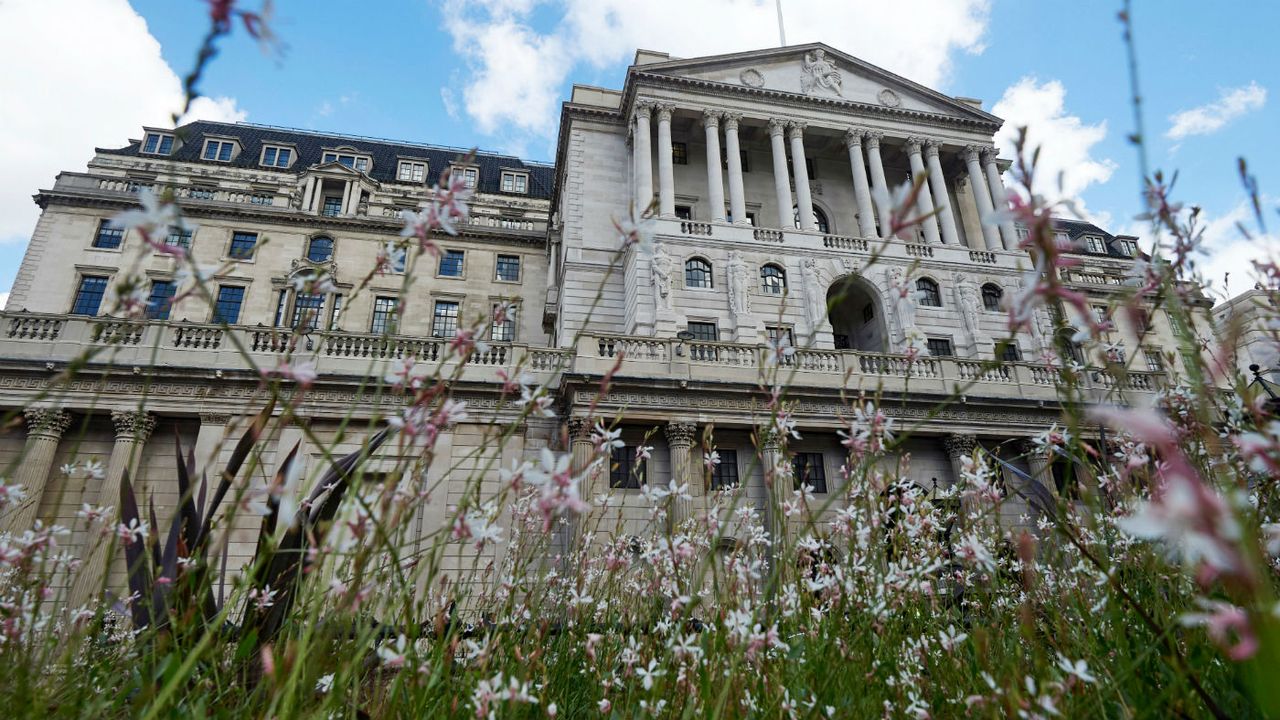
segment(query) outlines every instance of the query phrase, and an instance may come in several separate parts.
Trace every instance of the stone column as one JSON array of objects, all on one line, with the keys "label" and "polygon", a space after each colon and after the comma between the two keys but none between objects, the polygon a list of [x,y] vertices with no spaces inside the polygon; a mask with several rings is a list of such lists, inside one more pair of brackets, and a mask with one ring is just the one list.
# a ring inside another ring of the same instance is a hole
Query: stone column
[{"label": "stone column", "polygon": [[[668,423],[665,429],[670,455],[672,478],[676,485],[687,485],[690,496],[702,494],[694,490],[701,487],[702,481],[695,474],[695,468],[701,467],[692,461],[691,452],[697,428],[694,423],[682,421],[673,421]],[[692,516],[692,500],[679,498],[673,496],[670,501],[669,512],[669,527],[673,533],[687,520]]]},{"label": "stone column", "polygon": [[[581,477],[580,492],[584,500],[594,505],[594,498],[603,492],[601,478],[607,478],[607,473],[600,473],[598,466],[593,467],[595,459],[594,448],[591,438],[591,425],[586,418],[575,417],[568,420],[568,428],[571,452],[571,474],[575,477]],[[567,554],[575,552],[580,544],[589,518],[595,516],[594,512],[590,515],[576,515],[572,520]],[[592,471],[589,476],[583,476],[588,470]]]},{"label": "stone column", "polygon": [[746,208],[740,146],[738,132],[741,114],[735,113],[727,113],[722,116],[725,135],[725,148],[729,181],[728,186],[730,211],[734,224],[747,225],[748,221]]},{"label": "stone column", "polygon": [[994,251],[1002,249],[999,228],[990,222],[993,211],[993,205],[988,185],[983,175],[979,159],[980,147],[976,145],[970,145],[965,148],[965,160],[970,183],[979,214],[986,250]]},{"label": "stone column", "polygon": [[796,199],[796,203],[799,216],[801,229],[813,231],[817,229],[815,222],[803,141],[803,132],[808,123],[800,122],[793,122],[788,124],[788,135],[790,142]]},{"label": "stone column", "polygon": [[[987,147],[981,151],[981,158],[986,170],[990,191],[995,211],[1004,211],[1009,207],[1001,175],[996,162],[996,152],[994,148]],[[1005,250],[1015,250],[1020,242],[1012,219],[1006,219],[998,224]]]},{"label": "stone column", "polygon": [[945,177],[943,173],[939,158],[939,144],[936,140],[930,139],[925,142],[924,153],[928,169],[929,183],[933,198],[934,204],[938,211],[937,218],[940,228],[942,241],[947,244],[959,245],[959,237],[950,201]]},{"label": "stone column", "polygon": [[49,408],[28,408],[24,412],[27,429],[27,437],[20,464],[16,468],[11,480],[14,484],[21,485],[26,495],[21,504],[9,508],[0,524],[0,529],[6,530],[15,535],[19,535],[32,527],[36,519],[53,464],[60,439],[71,423],[71,416],[61,409]]},{"label": "stone column", "polygon": [[849,155],[858,213],[858,224],[860,235],[865,238],[876,237],[874,212],[862,149],[862,131],[851,127],[845,134],[845,140]]},{"label": "stone column", "polygon": [[[137,467],[142,449],[154,428],[156,421],[155,416],[145,411],[116,410],[111,415],[116,435],[105,476],[97,497],[97,504],[116,508],[108,527],[112,527],[121,515],[120,489],[125,471],[129,471],[131,485],[136,489],[139,485]],[[120,541],[88,534],[85,540],[84,559],[69,595],[70,607],[75,608],[93,601],[104,584],[104,575],[109,575],[112,558],[108,556],[108,551],[114,543],[116,559],[124,559]],[[140,520],[145,516],[145,498],[137,497]],[[152,532],[160,532],[153,527]]]},{"label": "stone column", "polygon": [[[929,184],[926,180],[920,184],[920,190],[917,195],[917,210],[920,216],[927,216],[921,224],[926,242],[937,245],[940,241],[937,217],[933,215],[934,207],[931,197]],[[921,152],[922,139],[917,137],[909,137],[906,143],[913,182],[918,182],[927,177]]]},{"label": "stone column", "polygon": [[789,183],[785,143],[783,137],[786,126],[786,121],[777,118],[769,119],[769,130],[771,143],[776,199],[778,206],[777,228],[782,229],[788,229],[793,228],[791,192]]},{"label": "stone column", "polygon": [[1057,498],[1058,490],[1052,474],[1050,458],[1047,453],[1043,451],[1030,439],[1023,439],[1020,449],[1027,461],[1032,479],[1038,482]]},{"label": "stone column", "polygon": [[662,217],[670,218],[675,217],[675,195],[673,169],[673,154],[671,132],[671,118],[675,106],[668,104],[660,104],[656,106],[658,122],[658,157],[659,179],[659,210]]},{"label": "stone column", "polygon": [[320,180],[315,176],[308,178],[306,184],[302,204],[302,210],[305,212],[313,211],[315,207],[315,194],[319,186]]},{"label": "stone column", "polygon": [[199,414],[200,424],[195,443],[194,453],[196,464],[196,470],[193,482],[198,486],[203,474],[208,480],[211,489],[216,486],[221,466],[219,455],[231,417],[229,413],[203,412]]},{"label": "stone column", "polygon": [[342,198],[342,202],[340,208],[340,212],[344,214],[349,213],[349,209],[348,209],[350,201],[353,183],[349,181],[344,184],[344,188]]},{"label": "stone column", "polygon": [[789,500],[793,490],[790,473],[783,466],[785,459],[781,446],[782,437],[771,428],[759,428],[758,433],[759,451],[763,475],[766,480],[768,495],[766,518],[774,543],[773,554],[780,550],[781,539],[785,537],[787,532],[787,519],[782,510],[784,504]]},{"label": "stone column", "polygon": [[725,206],[723,176],[721,168],[721,152],[719,138],[719,127],[720,117],[718,112],[706,109],[703,114],[706,143],[706,155],[708,186],[708,197],[711,208],[711,220],[715,222],[725,222]]},{"label": "stone column", "polygon": [[[961,482],[962,474],[962,458],[972,454],[977,445],[976,437],[969,434],[955,434],[947,436],[944,440],[944,448],[950,461],[953,477],[951,486],[956,486]],[[971,500],[961,496],[960,523],[967,523],[973,507]]]},{"label": "stone column", "polygon": [[[863,144],[867,154],[873,200],[882,197],[886,203],[890,197],[890,193],[884,173],[882,157],[880,151],[880,144],[884,134],[877,131],[867,131],[863,136]],[[882,212],[888,209],[881,208]]]},{"label": "stone column", "polygon": [[646,102],[635,103],[633,135],[633,156],[636,214],[640,214],[653,203],[653,177],[650,120],[652,105]]}]

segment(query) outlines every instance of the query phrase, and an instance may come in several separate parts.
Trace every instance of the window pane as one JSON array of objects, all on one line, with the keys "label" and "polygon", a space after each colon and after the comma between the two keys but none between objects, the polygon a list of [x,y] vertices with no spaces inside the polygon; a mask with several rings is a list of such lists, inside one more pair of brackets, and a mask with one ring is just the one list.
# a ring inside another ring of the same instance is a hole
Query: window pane
[{"label": "window pane", "polygon": [[115,249],[121,246],[124,232],[122,228],[111,225],[109,220],[100,222],[97,234],[93,243],[93,247],[105,249]]},{"label": "window pane", "polygon": [[999,287],[992,284],[985,284],[982,288],[982,296],[984,308],[989,311],[999,311],[1001,308],[1002,291]]},{"label": "window pane", "polygon": [[276,159],[277,149],[272,147],[267,147],[264,151],[263,160],[265,165],[272,166],[276,164]]},{"label": "window pane", "polygon": [[168,319],[170,314],[172,299],[175,295],[176,287],[175,283],[171,281],[156,280],[152,284],[145,315],[149,319]]},{"label": "window pane", "polygon": [[219,288],[214,311],[213,322],[220,323],[235,324],[239,319],[240,311],[246,288],[238,286],[223,286]]},{"label": "window pane", "polygon": [[218,153],[219,145],[218,143],[211,141],[206,143],[203,155],[203,159],[212,160],[216,158]]},{"label": "window pane", "polygon": [[107,278],[102,276],[83,276],[72,306],[71,313],[81,315],[97,315],[107,286]]},{"label": "window pane", "polygon": [[709,342],[715,342],[719,340],[717,327],[716,323],[710,322],[689,322],[687,329],[696,337],[693,339]]},{"label": "window pane", "polygon": [[822,453],[796,453],[792,461],[795,489],[799,489],[805,485],[810,486],[815,493],[827,493],[827,487]]},{"label": "window pane", "polygon": [[784,271],[779,266],[770,264],[762,267],[761,271],[761,275],[763,283],[763,292],[771,294],[782,294],[786,286]]},{"label": "window pane", "polygon": [[948,357],[953,355],[952,347],[950,340],[946,339],[931,338],[927,340],[927,349],[930,355],[936,357]]},{"label": "window pane", "polygon": [[362,172],[366,171],[368,168],[368,162],[367,158],[360,157],[356,159],[355,164],[355,169]]},{"label": "window pane", "polygon": [[686,261],[686,286],[692,288],[712,288],[712,283],[711,267],[710,263],[699,258],[694,258]]},{"label": "window pane", "polygon": [[160,141],[159,152],[161,154],[167,155],[171,153],[174,141],[173,136],[162,136]]},{"label": "window pane", "polygon": [[333,251],[333,241],[330,237],[321,236],[310,239],[307,256],[308,260],[319,263],[326,262],[332,257]]},{"label": "window pane", "polygon": [[307,331],[314,330],[318,328],[325,295],[317,293],[298,293],[295,298],[294,312],[292,326]]},{"label": "window pane", "polygon": [[278,151],[277,162],[277,167],[286,167],[289,165],[291,157],[291,149],[281,149]]},{"label": "window pane", "polygon": [[446,250],[440,259],[439,266],[439,275],[450,277],[461,277],[463,273],[463,266],[464,252],[455,250]]},{"label": "window pane", "polygon": [[171,228],[170,232],[165,241],[167,245],[190,248],[192,239],[193,231],[190,229],[175,228]]},{"label": "window pane", "polygon": [[[497,342],[511,342],[515,340],[515,313],[509,310],[502,322],[495,321],[491,323],[491,329],[490,340]],[[493,308],[492,316],[497,316],[497,307],[496,304]]]},{"label": "window pane", "polygon": [[497,279],[507,281],[518,281],[520,276],[520,260],[519,256],[505,255],[499,255],[497,258],[496,273]]},{"label": "window pane", "polygon": [[647,463],[642,460],[637,464],[635,460],[636,446],[625,446],[621,448],[613,448],[611,452],[610,475],[610,488],[616,488],[639,489],[644,482]]},{"label": "window pane", "polygon": [[143,151],[147,153],[155,153],[157,150],[160,136],[153,134],[147,134]]},{"label": "window pane", "polygon": [[254,253],[254,249],[256,245],[256,233],[249,233],[237,232],[233,234],[228,256],[234,259],[251,259]]},{"label": "window pane", "polygon": [[233,143],[223,142],[219,150],[218,157],[219,161],[225,162],[230,160],[233,149]]},{"label": "window pane", "polygon": [[718,451],[720,463],[713,468],[711,476],[711,490],[720,490],[736,486],[740,483],[736,451],[732,450],[720,449]]},{"label": "window pane", "polygon": [[395,333],[397,302],[396,297],[380,296],[375,298],[371,327],[371,332],[378,333]]},{"label": "window pane", "polygon": [[322,214],[329,217],[333,217],[339,215],[342,210],[342,204],[341,197],[335,196],[326,196],[323,201]]},{"label": "window pane", "polygon": [[939,288],[935,282],[927,278],[922,278],[917,281],[916,287],[920,294],[920,304],[925,306],[938,307],[942,306]]},{"label": "window pane", "polygon": [[434,337],[451,338],[456,335],[458,326],[458,312],[459,306],[457,302],[447,301],[437,301],[434,308],[432,333]]}]

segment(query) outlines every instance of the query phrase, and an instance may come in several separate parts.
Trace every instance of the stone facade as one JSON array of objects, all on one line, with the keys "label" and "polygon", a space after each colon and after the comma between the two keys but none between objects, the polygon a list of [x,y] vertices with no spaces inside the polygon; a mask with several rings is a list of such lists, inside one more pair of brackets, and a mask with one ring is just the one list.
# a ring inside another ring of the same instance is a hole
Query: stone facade
[{"label": "stone facade", "polygon": [[[0,405],[25,412],[26,427],[0,436],[0,457],[34,488],[27,505],[4,520],[13,529],[35,518],[71,525],[81,502],[109,504],[125,467],[166,517],[175,501],[173,437],[194,448],[203,467],[218,467],[262,394],[258,377],[245,367],[242,350],[266,368],[275,364],[292,327],[311,322],[300,348],[315,359],[320,378],[297,406],[310,432],[283,429],[262,459],[261,481],[297,442],[310,469],[324,463],[316,438],[347,452],[360,442],[343,424],[376,422],[401,402],[368,386],[407,355],[434,362],[451,331],[436,324],[440,302],[455,303],[464,319],[485,316],[496,301],[519,306],[515,330],[460,370],[451,392],[469,403],[473,419],[443,432],[426,483],[445,482],[414,522],[422,533],[447,523],[462,496],[443,468],[474,470],[495,488],[499,469],[551,447],[587,454],[584,417],[622,417],[626,447],[654,446],[642,475],[651,484],[687,484],[692,498],[674,507],[676,518],[695,516],[719,481],[737,480],[764,515],[775,511],[764,477],[790,461],[829,498],[842,491],[840,430],[860,395],[873,396],[913,435],[899,471],[929,491],[954,484],[960,455],[980,446],[1007,460],[1008,486],[1021,487],[1019,472],[1055,492],[1045,461],[1028,453],[1024,441],[1058,419],[1053,375],[1037,359],[1055,344],[1047,315],[1010,350],[996,347],[1006,327],[999,300],[1019,289],[1028,262],[1013,224],[993,224],[988,210],[1005,202],[992,139],[1002,122],[971,100],[947,97],[820,44],[689,60],[639,52],[621,90],[577,86],[563,108],[554,168],[482,153],[458,171],[476,170],[472,220],[440,247],[463,252],[459,272],[424,254],[411,272],[377,275],[357,294],[383,246],[402,228],[398,215],[464,153],[436,147],[239,124],[194,123],[175,132],[150,129],[120,150],[98,150],[86,173],[65,173],[35,197],[43,209],[4,316],[0,358]],[[172,187],[196,229],[187,242],[215,288],[243,288],[234,318],[226,318],[213,297],[190,297],[163,319],[127,321],[102,315],[112,304],[112,279],[136,263],[153,282],[175,281],[173,259],[155,255],[139,260],[139,238],[102,236],[102,221],[131,206],[140,187]],[[1061,231],[1089,251],[1067,279],[1103,307],[1120,288],[1134,245],[1086,223],[1063,222]],[[1117,318],[1112,345],[1129,344],[1127,375],[1107,371],[1107,359],[1080,357],[1094,401],[1129,402],[1159,390],[1170,367],[1147,367],[1127,319]],[[605,470],[590,481],[597,506],[584,526],[599,540],[640,532],[650,516],[640,487]],[[800,439],[764,439],[763,344],[781,336],[799,349],[786,362]],[[530,420],[503,443],[488,422],[515,417],[500,396],[495,370],[521,368],[558,394],[557,418]],[[918,210],[934,214],[908,239],[879,240],[885,197],[909,178],[923,178]],[[614,221],[651,204],[657,214],[653,252],[620,248]],[[302,303],[293,279],[319,268],[332,275],[337,290]],[[256,527],[248,517],[232,529],[231,569],[251,555]],[[67,383],[58,376],[86,347],[111,345]],[[71,459],[101,461],[103,477],[58,473]],[[1169,347],[1170,327],[1153,315],[1145,343]],[[106,294],[91,308],[83,298],[86,278],[106,278]],[[379,323],[377,298],[391,298],[404,309],[391,324]],[[1011,498],[1004,519],[1017,526],[1029,512],[1025,499]],[[732,469],[707,470],[702,461],[712,442]],[[384,452],[367,472],[391,472],[402,460]],[[445,569],[475,566],[461,545]],[[903,354],[913,343],[925,356],[909,364]],[[902,286],[932,291],[902,300]],[[959,399],[938,413],[935,406],[959,390]],[[603,396],[598,381],[608,373],[614,382]],[[245,232],[255,236],[250,255],[244,255]],[[384,481],[417,483],[408,473]]]}]

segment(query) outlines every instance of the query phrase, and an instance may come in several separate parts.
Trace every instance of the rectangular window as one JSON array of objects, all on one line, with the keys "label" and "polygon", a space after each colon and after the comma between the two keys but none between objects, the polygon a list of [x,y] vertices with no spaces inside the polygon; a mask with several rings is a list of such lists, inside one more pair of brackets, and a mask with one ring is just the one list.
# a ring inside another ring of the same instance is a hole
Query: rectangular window
[{"label": "rectangular window", "polygon": [[740,482],[736,451],[721,449],[717,451],[719,456],[719,464],[712,469],[711,476],[711,490],[721,490],[737,486]]},{"label": "rectangular window", "polygon": [[710,342],[715,342],[719,340],[717,324],[713,322],[696,322],[690,321],[687,327],[688,331],[693,334],[695,340]]},{"label": "rectangular window", "polygon": [[465,186],[469,189],[476,189],[478,185],[478,178],[479,174],[477,168],[467,168],[463,170],[463,177]]},{"label": "rectangular window", "polygon": [[163,280],[154,280],[152,283],[145,314],[148,319],[168,319],[176,289],[176,285],[173,281]]},{"label": "rectangular window", "polygon": [[394,297],[386,296],[375,297],[370,331],[379,334],[392,334],[396,332],[398,299]]},{"label": "rectangular window", "polygon": [[1120,239],[1118,242],[1121,252],[1126,256],[1131,257],[1135,255],[1137,250],[1136,243],[1127,239]]},{"label": "rectangular window", "polygon": [[1022,355],[1019,346],[1011,342],[1003,345],[1001,352],[1000,359],[1005,362],[1018,362],[1022,360]]},{"label": "rectangular window", "polygon": [[341,214],[342,210],[342,198],[339,196],[326,196],[323,201],[322,210],[322,215],[329,217],[335,217]]},{"label": "rectangular window", "polygon": [[172,227],[165,241],[166,245],[190,249],[192,244],[193,230],[188,228],[184,228]]},{"label": "rectangular window", "polygon": [[520,280],[520,257],[513,255],[498,255],[496,265],[496,279],[501,281],[516,282]]},{"label": "rectangular window", "polygon": [[688,155],[687,144],[683,142],[672,142],[672,158],[673,164],[684,165],[688,165]]},{"label": "rectangular window", "polygon": [[521,173],[507,172],[503,172],[501,178],[501,188],[503,192],[524,194],[527,193],[528,179],[528,175]]},{"label": "rectangular window", "polygon": [[338,324],[343,302],[343,294],[334,294],[333,293],[328,326],[329,331],[338,329]]},{"label": "rectangular window", "polygon": [[635,459],[636,451],[636,446],[625,446],[621,448],[613,448],[611,452],[610,475],[610,488],[639,489],[644,483],[647,463],[642,459],[638,464]]},{"label": "rectangular window", "polygon": [[940,338],[928,338],[926,342],[927,350],[930,356],[937,357],[952,357],[954,353],[950,339]]},{"label": "rectangular window", "polygon": [[244,260],[252,259],[256,245],[257,237],[256,233],[242,232],[234,232],[228,252],[228,258]]},{"label": "rectangular window", "polygon": [[73,303],[71,314],[92,316],[97,315],[108,284],[108,279],[104,276],[82,276]]},{"label": "rectangular window", "polygon": [[287,307],[289,289],[281,289],[278,294],[278,300],[273,325],[277,327],[282,327]]},{"label": "rectangular window", "polygon": [[148,133],[145,138],[142,152],[148,154],[168,155],[172,152],[174,141],[174,135],[155,133]]},{"label": "rectangular window", "polygon": [[435,303],[433,316],[432,333],[433,337],[442,338],[451,338],[456,335],[458,327],[459,303],[455,301],[447,301],[439,300]]},{"label": "rectangular window", "polygon": [[203,160],[212,160],[222,162],[228,162],[232,159],[232,155],[234,151],[234,143],[230,141],[208,140],[207,139],[202,156]]},{"label": "rectangular window", "polygon": [[308,332],[318,329],[324,302],[324,295],[319,293],[297,293],[295,297],[292,327]]},{"label": "rectangular window", "polygon": [[426,163],[402,160],[398,162],[397,175],[397,180],[401,182],[407,182],[420,183],[425,182],[426,172],[427,167]]},{"label": "rectangular window", "polygon": [[796,453],[792,458],[793,478],[796,490],[805,485],[811,486],[813,493],[827,493],[827,487],[825,473],[825,468],[822,453]]},{"label": "rectangular window", "polygon": [[1096,254],[1107,254],[1106,246],[1104,241],[1101,237],[1095,236],[1086,236],[1086,245],[1088,252]]},{"label": "rectangular window", "polygon": [[239,319],[246,289],[242,286],[220,286],[217,293],[212,322],[217,323],[235,324]]},{"label": "rectangular window", "polygon": [[785,339],[787,345],[794,346],[794,339],[791,328],[776,326],[766,326],[765,329],[767,339],[776,345],[781,339]]},{"label": "rectangular window", "polygon": [[446,250],[440,257],[438,274],[443,277],[462,277],[463,274],[464,252],[457,250]]},{"label": "rectangular window", "polygon": [[[498,322],[496,319],[492,322],[490,340],[497,342],[513,342],[515,339],[515,314],[514,310],[509,310],[502,322]],[[493,316],[496,315],[497,305],[493,305]]]},{"label": "rectangular window", "polygon": [[367,157],[329,152],[325,152],[322,157],[322,161],[326,163],[331,162],[337,162],[346,167],[362,172],[368,171],[369,161]]},{"label": "rectangular window", "polygon": [[117,249],[121,246],[124,232],[123,228],[112,225],[110,220],[102,220],[99,224],[98,229],[92,244],[93,248],[108,249]]},{"label": "rectangular window", "polygon": [[1164,364],[1162,356],[1158,350],[1148,348],[1144,350],[1144,355],[1148,370],[1152,372],[1164,372]]},{"label": "rectangular window", "polygon": [[1094,316],[1094,320],[1099,324],[1107,322],[1109,319],[1109,311],[1107,306],[1099,305],[1094,305],[1090,307]]},{"label": "rectangular window", "polygon": [[289,167],[292,157],[292,150],[288,148],[276,146],[265,146],[263,151],[262,166],[284,168]]},{"label": "rectangular window", "polygon": [[685,205],[678,205],[675,209],[677,218],[683,220],[692,220],[693,218],[692,207]]}]

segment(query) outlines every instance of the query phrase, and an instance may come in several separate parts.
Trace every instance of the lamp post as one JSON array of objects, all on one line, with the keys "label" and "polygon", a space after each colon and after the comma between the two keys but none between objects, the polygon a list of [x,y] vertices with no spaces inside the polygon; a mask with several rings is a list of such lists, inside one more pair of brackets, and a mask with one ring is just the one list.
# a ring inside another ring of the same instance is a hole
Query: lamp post
[{"label": "lamp post", "polygon": [[1253,373],[1255,379],[1248,385],[1251,387],[1256,384],[1258,385],[1265,391],[1269,398],[1266,403],[1266,409],[1273,414],[1280,413],[1280,399],[1275,390],[1280,385],[1263,377],[1268,371],[1264,372],[1258,364],[1254,363],[1249,366],[1249,370]]}]

